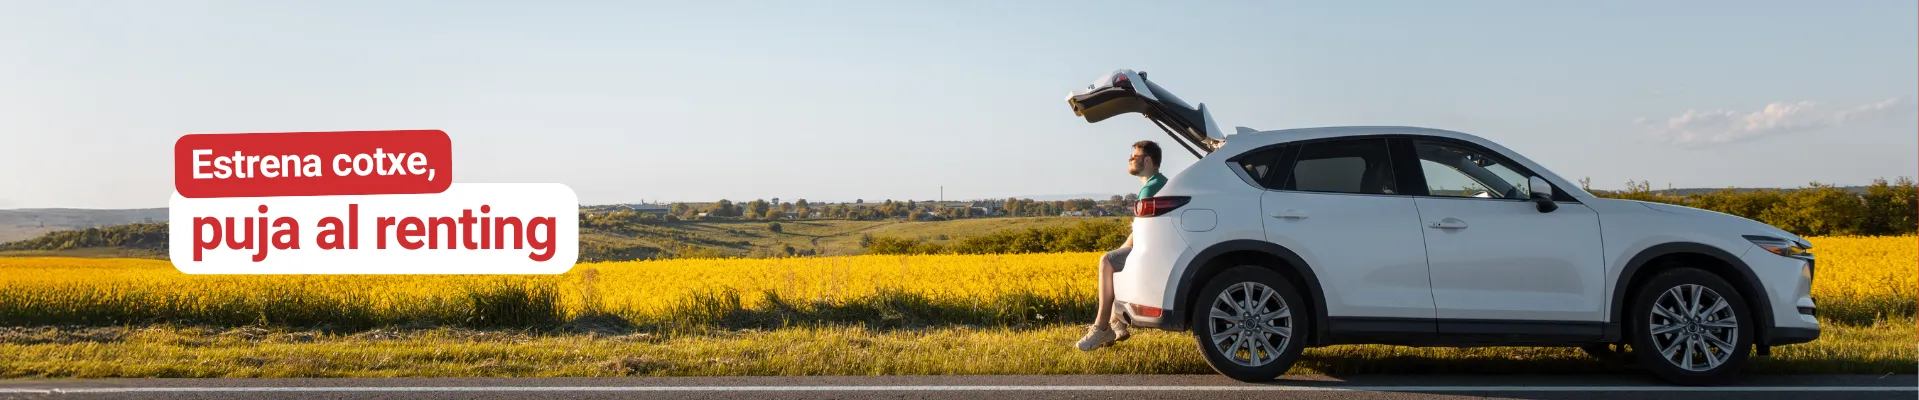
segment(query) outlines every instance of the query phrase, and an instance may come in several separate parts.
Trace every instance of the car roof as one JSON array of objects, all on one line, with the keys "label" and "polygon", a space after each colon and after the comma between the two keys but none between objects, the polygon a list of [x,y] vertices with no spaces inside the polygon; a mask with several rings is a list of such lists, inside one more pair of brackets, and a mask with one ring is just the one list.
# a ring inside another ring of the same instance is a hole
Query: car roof
[{"label": "car roof", "polygon": [[1248,148],[1261,147],[1273,144],[1297,141],[1354,136],[1383,135],[1397,135],[1428,136],[1457,139],[1483,145],[1495,144],[1486,139],[1466,133],[1441,129],[1412,126],[1326,126],[1252,132],[1228,136],[1227,142],[1229,146]]}]

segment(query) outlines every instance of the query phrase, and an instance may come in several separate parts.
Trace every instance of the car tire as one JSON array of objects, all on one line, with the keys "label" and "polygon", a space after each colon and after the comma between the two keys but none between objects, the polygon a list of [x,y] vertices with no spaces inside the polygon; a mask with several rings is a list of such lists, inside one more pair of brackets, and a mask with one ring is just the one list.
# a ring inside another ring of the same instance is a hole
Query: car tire
[{"label": "car tire", "polygon": [[1676,384],[1691,386],[1724,384],[1734,378],[1747,362],[1753,346],[1757,320],[1751,316],[1746,300],[1725,279],[1697,268],[1679,268],[1660,273],[1647,281],[1638,291],[1628,312],[1631,317],[1632,352],[1641,366],[1663,380]]},{"label": "car tire", "polygon": [[[1238,266],[1227,270],[1213,278],[1199,293],[1193,304],[1192,324],[1195,340],[1209,365],[1219,374],[1244,382],[1260,382],[1273,380],[1290,369],[1306,346],[1306,336],[1311,330],[1311,308],[1306,306],[1294,283],[1274,271],[1256,266]],[[1247,316],[1273,317],[1269,319],[1251,318],[1256,322],[1247,322]],[[1223,317],[1214,315],[1215,306],[1224,313]]]}]

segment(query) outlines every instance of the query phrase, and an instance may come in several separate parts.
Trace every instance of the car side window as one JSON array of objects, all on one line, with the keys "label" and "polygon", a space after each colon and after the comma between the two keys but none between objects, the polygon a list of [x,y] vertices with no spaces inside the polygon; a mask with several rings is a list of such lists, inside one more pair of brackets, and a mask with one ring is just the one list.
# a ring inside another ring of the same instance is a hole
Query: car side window
[{"label": "car side window", "polygon": [[1262,187],[1273,188],[1276,179],[1277,165],[1285,147],[1272,147],[1251,152],[1241,157],[1237,161],[1238,166],[1250,177]]},{"label": "car side window", "polygon": [[1505,199],[1529,199],[1529,176],[1510,161],[1498,155],[1464,146],[1439,141],[1415,140],[1414,148],[1420,161],[1420,168],[1426,181],[1428,194],[1437,197],[1463,197]]},{"label": "car side window", "polygon": [[1287,179],[1282,190],[1367,194],[1395,194],[1399,193],[1389,154],[1387,138],[1355,139],[1305,143],[1300,148],[1291,172],[1291,179]]}]

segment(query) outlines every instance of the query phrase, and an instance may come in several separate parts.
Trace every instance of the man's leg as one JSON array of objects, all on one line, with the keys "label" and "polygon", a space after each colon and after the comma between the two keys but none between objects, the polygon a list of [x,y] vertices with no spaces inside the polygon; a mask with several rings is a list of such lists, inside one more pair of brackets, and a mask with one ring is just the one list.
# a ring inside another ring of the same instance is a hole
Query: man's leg
[{"label": "man's leg", "polygon": [[1101,329],[1111,329],[1110,322],[1112,318],[1115,296],[1113,288],[1113,271],[1112,254],[1109,253],[1101,258],[1099,269],[1099,291],[1097,299],[1097,308],[1095,326]]},{"label": "man's leg", "polygon": [[1129,252],[1131,248],[1121,248],[1104,254],[1099,261],[1099,291],[1097,301],[1096,318],[1087,335],[1079,342],[1078,347],[1082,350],[1088,351],[1109,345],[1117,339],[1117,334],[1113,329],[1111,322],[1113,317],[1115,297],[1113,287],[1113,273],[1123,265],[1124,259]]}]

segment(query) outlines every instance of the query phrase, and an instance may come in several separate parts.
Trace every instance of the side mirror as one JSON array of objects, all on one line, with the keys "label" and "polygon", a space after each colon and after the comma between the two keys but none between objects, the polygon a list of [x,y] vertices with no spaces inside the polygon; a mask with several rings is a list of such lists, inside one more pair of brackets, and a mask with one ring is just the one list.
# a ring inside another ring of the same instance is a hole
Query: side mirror
[{"label": "side mirror", "polygon": [[1531,200],[1537,204],[1538,211],[1542,213],[1552,212],[1557,209],[1557,205],[1553,198],[1553,189],[1549,182],[1542,178],[1537,176],[1529,177],[1529,187]]}]

